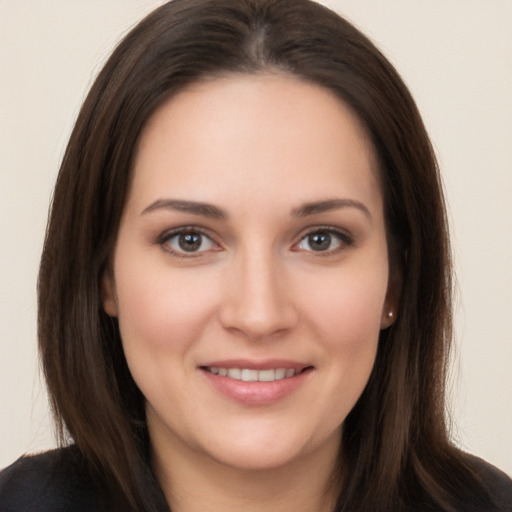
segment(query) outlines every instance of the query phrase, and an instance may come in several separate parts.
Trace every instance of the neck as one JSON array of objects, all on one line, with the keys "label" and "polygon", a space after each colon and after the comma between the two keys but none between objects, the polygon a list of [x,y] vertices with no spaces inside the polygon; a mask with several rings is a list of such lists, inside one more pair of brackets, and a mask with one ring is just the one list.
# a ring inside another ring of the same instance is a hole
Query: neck
[{"label": "neck", "polygon": [[210,512],[243,510],[245,512],[261,512],[261,510],[271,510],[275,512],[333,512],[340,485],[333,476],[336,472],[339,442],[337,447],[327,446],[323,453],[310,454],[281,466],[268,469],[246,469],[234,468],[217,461],[206,455],[175,445],[172,450],[153,450],[153,466],[158,480],[173,512],[197,512],[206,510]]}]

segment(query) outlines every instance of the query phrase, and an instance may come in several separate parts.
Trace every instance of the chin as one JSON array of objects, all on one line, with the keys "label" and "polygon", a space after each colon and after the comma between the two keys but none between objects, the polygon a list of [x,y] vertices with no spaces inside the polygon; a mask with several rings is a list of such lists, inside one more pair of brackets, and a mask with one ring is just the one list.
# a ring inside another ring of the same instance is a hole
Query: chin
[{"label": "chin", "polygon": [[321,454],[327,455],[326,459],[334,461],[337,457],[341,440],[341,427],[333,432],[315,436],[307,435],[311,433],[301,433],[298,429],[294,432],[275,429],[265,434],[261,431],[248,430],[244,435],[228,436],[229,442],[224,439],[208,443],[208,449],[203,452],[218,463],[242,471],[254,471],[277,470],[281,468],[286,468],[315,457]]},{"label": "chin", "polygon": [[231,448],[225,451],[215,453],[211,451],[208,455],[217,463],[239,471],[247,471],[251,472],[268,471],[276,470],[287,467],[298,462],[303,454],[302,451],[292,450],[284,450],[280,447],[274,447],[267,449],[263,449],[258,447],[244,448],[236,448],[231,445]]}]

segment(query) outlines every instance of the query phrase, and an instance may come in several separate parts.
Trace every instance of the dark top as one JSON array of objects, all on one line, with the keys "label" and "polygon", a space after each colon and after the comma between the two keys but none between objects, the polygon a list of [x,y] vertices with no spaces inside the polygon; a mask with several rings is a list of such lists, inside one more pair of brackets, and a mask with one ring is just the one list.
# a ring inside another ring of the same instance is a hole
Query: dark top
[{"label": "dark top", "polygon": [[[129,507],[123,505],[108,493],[106,482],[99,480],[92,475],[78,449],[73,445],[68,447],[29,456],[24,456],[0,472],[0,512],[125,512]],[[142,476],[147,482],[148,495],[152,497],[152,509],[156,512],[170,512],[161,489],[150,469]]]},{"label": "dark top", "polygon": [[[108,503],[105,492],[102,488],[101,482],[96,482],[89,474],[77,450],[73,446],[32,456],[24,456],[2,471],[0,471],[0,512],[112,512],[118,508],[112,503]],[[459,512],[512,512],[512,480],[504,473],[479,458],[473,457],[474,467],[487,487],[494,504],[484,510],[479,507],[477,511],[470,504]],[[152,476],[153,480],[149,485],[154,486],[156,502],[161,503],[155,508],[163,512],[169,510],[165,503],[162,491]]]}]

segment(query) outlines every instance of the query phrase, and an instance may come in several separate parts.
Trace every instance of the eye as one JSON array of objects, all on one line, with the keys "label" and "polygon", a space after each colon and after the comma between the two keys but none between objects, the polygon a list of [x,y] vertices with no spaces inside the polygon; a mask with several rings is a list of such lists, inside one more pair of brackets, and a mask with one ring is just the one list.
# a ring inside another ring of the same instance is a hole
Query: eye
[{"label": "eye", "polygon": [[296,249],[300,250],[318,252],[335,252],[344,247],[352,245],[352,240],[346,235],[337,231],[329,229],[321,229],[309,233],[301,239]]},{"label": "eye", "polygon": [[188,229],[168,234],[165,237],[161,242],[164,248],[180,255],[189,254],[195,254],[205,252],[219,247],[206,235],[196,230]]}]

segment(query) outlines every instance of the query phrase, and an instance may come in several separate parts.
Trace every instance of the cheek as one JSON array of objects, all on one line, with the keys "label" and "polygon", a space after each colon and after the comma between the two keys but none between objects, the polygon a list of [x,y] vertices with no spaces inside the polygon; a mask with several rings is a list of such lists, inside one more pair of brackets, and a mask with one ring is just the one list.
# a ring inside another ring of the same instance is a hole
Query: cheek
[{"label": "cheek", "polygon": [[327,356],[323,363],[328,372],[330,394],[329,398],[339,407],[339,419],[343,420],[355,403],[365,387],[373,367],[378,345],[383,307],[386,297],[387,284],[386,271],[377,268],[375,272],[365,272],[364,275],[354,271],[340,276],[338,281],[333,280],[320,292],[308,295],[309,322],[316,333],[323,352]]},{"label": "cheek", "polygon": [[118,268],[119,276],[124,276],[116,284],[118,296],[118,317],[123,348],[130,372],[142,393],[155,409],[165,412],[169,407],[169,401],[179,408],[185,395],[181,394],[183,383],[189,381],[194,367],[192,355],[195,344],[204,334],[208,327],[214,308],[214,286],[205,290],[200,287],[200,279],[185,277],[183,273],[167,271],[155,265],[146,265],[143,272],[136,269],[128,269],[120,264]]},{"label": "cheek", "polygon": [[316,319],[317,327],[324,331],[325,337],[336,345],[350,349],[350,344],[355,344],[355,350],[367,341],[376,340],[380,331],[383,307],[386,299],[387,282],[386,273],[376,273],[375,277],[353,273],[337,281],[332,281],[318,293],[309,294],[307,307],[312,313],[311,317]]},{"label": "cheek", "polygon": [[119,321],[125,352],[137,352],[139,356],[158,357],[161,350],[185,353],[191,340],[195,339],[208,322],[215,307],[213,290],[204,288],[204,282],[199,272],[192,278],[184,273],[170,271],[164,272],[156,266],[147,265],[143,272],[119,266],[119,275],[124,277],[116,283],[118,297]]}]

